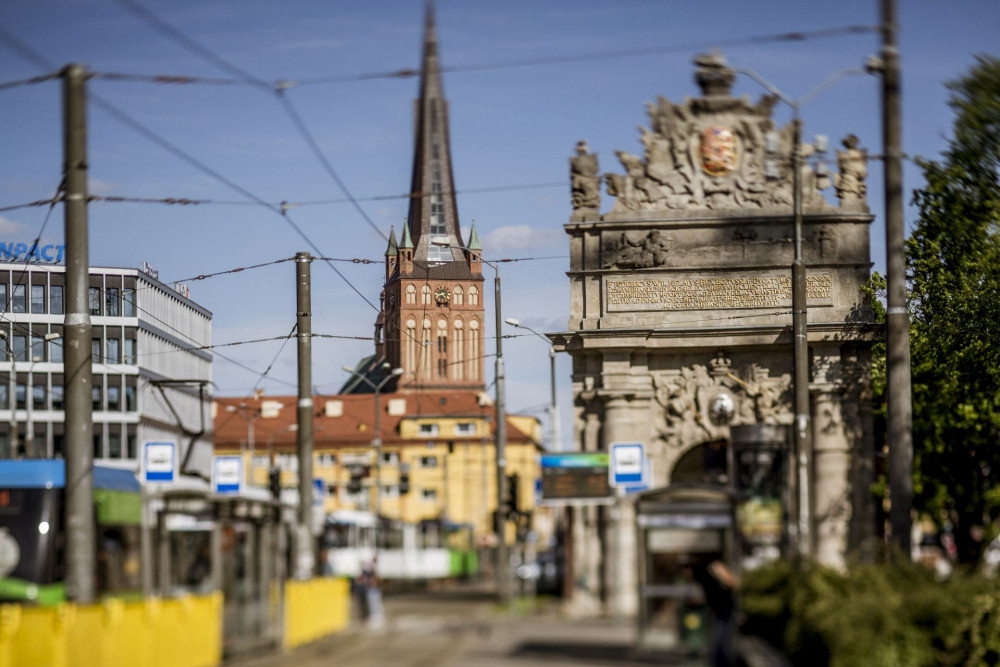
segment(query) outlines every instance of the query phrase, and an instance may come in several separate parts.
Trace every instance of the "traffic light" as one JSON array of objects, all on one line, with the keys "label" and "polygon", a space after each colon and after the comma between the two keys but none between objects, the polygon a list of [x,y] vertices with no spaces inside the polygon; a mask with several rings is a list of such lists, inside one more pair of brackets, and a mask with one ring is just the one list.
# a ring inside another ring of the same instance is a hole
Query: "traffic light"
[{"label": "traffic light", "polygon": [[273,499],[280,499],[281,491],[281,484],[280,480],[281,472],[280,467],[274,466],[269,469],[269,486]]},{"label": "traffic light", "polygon": [[506,509],[509,515],[513,515],[517,514],[519,510],[518,493],[518,474],[515,473],[507,476],[507,507]]}]

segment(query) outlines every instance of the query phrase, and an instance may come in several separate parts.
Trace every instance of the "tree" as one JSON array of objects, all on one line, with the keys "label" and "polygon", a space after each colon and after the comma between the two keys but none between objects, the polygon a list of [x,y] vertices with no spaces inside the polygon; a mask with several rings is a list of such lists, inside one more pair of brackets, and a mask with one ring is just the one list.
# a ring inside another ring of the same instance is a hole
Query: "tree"
[{"label": "tree", "polygon": [[977,563],[984,547],[997,533],[997,522],[1000,517],[1000,183],[1000,58],[980,55],[968,74],[947,85],[952,93],[949,104],[956,113],[949,148],[938,161],[920,160],[926,185],[915,192],[913,203],[920,210],[915,228],[907,243],[907,276],[910,300],[916,506],[940,523],[952,523],[960,562]]}]

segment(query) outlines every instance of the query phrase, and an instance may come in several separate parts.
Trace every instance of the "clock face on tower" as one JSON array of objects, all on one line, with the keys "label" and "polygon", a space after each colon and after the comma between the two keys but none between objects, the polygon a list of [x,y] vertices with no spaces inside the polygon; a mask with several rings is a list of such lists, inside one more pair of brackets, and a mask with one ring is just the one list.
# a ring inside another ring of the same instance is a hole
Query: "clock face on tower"
[{"label": "clock face on tower", "polygon": [[438,304],[447,304],[450,299],[450,292],[447,288],[443,287],[439,287],[435,292],[435,299]]}]

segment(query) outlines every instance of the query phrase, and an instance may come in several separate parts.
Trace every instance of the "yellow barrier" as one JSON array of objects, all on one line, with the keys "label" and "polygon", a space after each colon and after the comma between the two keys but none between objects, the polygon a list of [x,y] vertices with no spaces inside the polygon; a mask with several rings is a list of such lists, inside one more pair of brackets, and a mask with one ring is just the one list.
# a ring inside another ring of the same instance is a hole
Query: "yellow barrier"
[{"label": "yellow barrier", "polygon": [[285,605],[284,648],[288,650],[334,633],[347,627],[349,621],[350,609],[349,583],[347,579],[326,577],[302,581],[288,581],[285,585]]},{"label": "yellow barrier", "polygon": [[220,664],[222,653],[222,594],[165,600],[151,599],[127,603],[120,600],[108,600],[100,604],[84,606],[66,603],[53,608],[37,608],[8,605],[0,606],[0,667],[13,667],[43,665],[53,667],[209,667]]}]

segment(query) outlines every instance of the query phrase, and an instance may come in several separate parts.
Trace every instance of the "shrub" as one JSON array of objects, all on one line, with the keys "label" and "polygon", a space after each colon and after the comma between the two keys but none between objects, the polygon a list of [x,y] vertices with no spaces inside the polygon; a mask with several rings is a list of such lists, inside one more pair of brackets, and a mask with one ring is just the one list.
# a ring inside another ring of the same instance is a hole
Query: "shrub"
[{"label": "shrub", "polygon": [[889,565],[857,565],[843,573],[813,564],[777,562],[745,574],[741,590],[741,604],[746,618],[742,631],[759,636],[782,650],[795,665],[850,667],[861,665],[876,667],[970,666],[997,664],[1000,660],[1000,588],[996,581],[976,575],[958,574],[939,582],[926,568],[906,562]]}]

